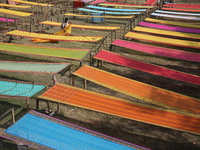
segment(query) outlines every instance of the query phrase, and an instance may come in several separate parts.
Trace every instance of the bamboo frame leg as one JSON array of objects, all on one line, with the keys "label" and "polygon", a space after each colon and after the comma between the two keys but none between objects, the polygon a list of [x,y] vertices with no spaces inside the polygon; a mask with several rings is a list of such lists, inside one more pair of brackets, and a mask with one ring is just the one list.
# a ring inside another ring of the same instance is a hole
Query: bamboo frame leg
[{"label": "bamboo frame leg", "polygon": [[76,76],[72,75],[72,86],[75,86],[75,77]]},{"label": "bamboo frame leg", "polygon": [[37,97],[36,102],[36,110],[39,110],[39,99]]},{"label": "bamboo frame leg", "polygon": [[92,60],[93,62],[92,57],[91,50],[89,54],[90,58],[90,66],[94,65],[93,64]]},{"label": "bamboo frame leg", "polygon": [[17,30],[18,28],[18,27],[16,19],[14,17],[14,20],[15,24]]},{"label": "bamboo frame leg", "polygon": [[88,88],[87,87],[87,81],[88,80],[84,79],[84,89]]},{"label": "bamboo frame leg", "polygon": [[3,139],[4,138],[0,137],[0,150],[3,150]]},{"label": "bamboo frame leg", "polygon": [[47,109],[50,110],[50,103],[51,102],[47,101]]},{"label": "bamboo frame leg", "polygon": [[97,67],[99,67],[100,60],[97,60]]},{"label": "bamboo frame leg", "polygon": [[60,103],[57,103],[57,112],[61,113],[60,112]]},{"label": "bamboo frame leg", "polygon": [[6,21],[7,23],[8,31],[10,31],[10,25],[8,21],[7,15],[5,14]]},{"label": "bamboo frame leg", "polygon": [[80,68],[82,65],[82,61],[80,61]]},{"label": "bamboo frame leg", "polygon": [[95,59],[93,57],[92,60],[92,66],[94,66]]},{"label": "bamboo frame leg", "polygon": [[14,125],[15,122],[15,117],[14,108],[12,108],[11,112],[12,110],[12,121]]},{"label": "bamboo frame leg", "polygon": [[29,99],[26,99],[26,105],[28,111],[29,109]]}]

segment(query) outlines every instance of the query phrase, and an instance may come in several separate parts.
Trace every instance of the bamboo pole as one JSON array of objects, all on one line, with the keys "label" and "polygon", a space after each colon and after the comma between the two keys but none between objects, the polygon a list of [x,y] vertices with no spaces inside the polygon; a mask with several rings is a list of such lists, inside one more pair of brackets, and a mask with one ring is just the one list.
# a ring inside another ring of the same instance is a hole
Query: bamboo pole
[{"label": "bamboo pole", "polygon": [[97,60],[97,67],[99,67],[99,60]]},{"label": "bamboo pole", "polygon": [[60,112],[60,103],[57,103],[57,111]]},{"label": "bamboo pole", "polygon": [[10,26],[8,21],[7,14],[5,14],[6,21],[7,23],[8,31],[10,31]]},{"label": "bamboo pole", "polygon": [[27,111],[29,108],[29,99],[26,99],[26,101]]},{"label": "bamboo pole", "polygon": [[75,86],[75,77],[76,76],[72,75],[72,86]]},{"label": "bamboo pole", "polygon": [[90,58],[90,67],[92,64],[92,58],[91,49],[89,54]]},{"label": "bamboo pole", "polygon": [[0,137],[0,150],[3,150],[3,139],[4,138]]},{"label": "bamboo pole", "polygon": [[109,46],[111,44],[113,40],[113,36],[115,32],[113,30],[111,33],[110,43]]},{"label": "bamboo pole", "polygon": [[18,28],[18,27],[16,19],[14,17],[14,20],[15,24],[17,30]]},{"label": "bamboo pole", "polygon": [[47,99],[47,109],[50,110],[50,103]]},{"label": "bamboo pole", "polygon": [[88,80],[84,79],[84,89],[88,88],[87,87],[87,81]]},{"label": "bamboo pole", "polygon": [[40,99],[36,98],[36,110],[39,110],[39,100]]},{"label": "bamboo pole", "polygon": [[[114,33],[115,33],[114,36],[115,36],[114,40],[118,39],[117,38],[117,30],[115,30]],[[112,40],[111,43],[113,42]]]},{"label": "bamboo pole", "polygon": [[15,119],[14,108],[11,109],[12,115],[12,119],[13,125],[15,123]]}]

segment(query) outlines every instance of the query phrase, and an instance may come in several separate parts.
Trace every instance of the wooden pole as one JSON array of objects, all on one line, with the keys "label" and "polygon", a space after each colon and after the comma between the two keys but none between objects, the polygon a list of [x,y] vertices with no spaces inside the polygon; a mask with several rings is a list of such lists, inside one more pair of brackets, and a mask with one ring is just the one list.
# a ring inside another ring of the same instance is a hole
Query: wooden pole
[{"label": "wooden pole", "polygon": [[36,110],[39,110],[39,100],[40,99],[36,98]]},{"label": "wooden pole", "polygon": [[0,150],[3,150],[3,139],[4,138],[0,137]]},{"label": "wooden pole", "polygon": [[15,24],[17,30],[18,29],[17,22],[15,18],[14,19]]},{"label": "wooden pole", "polygon": [[29,99],[26,99],[27,111],[29,108]]},{"label": "wooden pole", "polygon": [[101,63],[101,67],[103,67],[103,62],[102,59],[100,65]]},{"label": "wooden pole", "polygon": [[84,79],[84,89],[86,89],[87,85],[87,81],[88,80]]},{"label": "wooden pole", "polygon": [[95,59],[93,58],[92,57],[92,61],[91,65],[94,66]]},{"label": "wooden pole", "polygon": [[60,103],[57,103],[57,111],[60,112]]},{"label": "wooden pole", "polygon": [[12,119],[13,125],[15,123],[15,119],[14,108],[12,108],[11,112],[12,110]]},{"label": "wooden pole", "polygon": [[114,32],[111,33],[110,43],[109,46],[111,44],[113,40],[113,36]]},{"label": "wooden pole", "polygon": [[80,62],[80,68],[82,65],[82,59]]},{"label": "wooden pole", "polygon": [[134,16],[134,27],[132,28],[135,28],[136,24],[136,18]]},{"label": "wooden pole", "polygon": [[106,38],[106,46],[108,49],[108,35]]},{"label": "wooden pole", "polygon": [[30,32],[32,32],[32,24],[30,24]]},{"label": "wooden pole", "polygon": [[72,75],[72,86],[75,86],[75,77],[76,76]]},{"label": "wooden pole", "polygon": [[69,85],[72,83],[70,81],[72,80],[70,79],[71,77],[71,65],[69,65],[69,72],[68,79]]},{"label": "wooden pole", "polygon": [[[114,34],[115,32],[115,36],[114,40],[118,39],[117,38],[117,31],[115,29]],[[112,40],[111,42],[113,42]]]},{"label": "wooden pole", "polygon": [[47,109],[50,110],[50,104],[48,100],[47,101]]},{"label": "wooden pole", "polygon": [[8,31],[10,31],[10,28],[7,16],[7,14],[5,14],[6,21],[7,23]]}]

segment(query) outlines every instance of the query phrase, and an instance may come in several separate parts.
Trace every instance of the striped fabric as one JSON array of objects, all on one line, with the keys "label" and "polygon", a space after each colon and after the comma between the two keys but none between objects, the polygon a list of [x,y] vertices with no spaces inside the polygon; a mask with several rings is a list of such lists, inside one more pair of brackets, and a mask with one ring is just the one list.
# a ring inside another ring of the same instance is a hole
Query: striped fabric
[{"label": "striped fabric", "polygon": [[104,6],[111,6],[124,7],[140,8],[148,8],[146,9],[150,8],[154,8],[154,6],[149,6],[151,5],[147,6],[149,5],[138,5],[130,4],[118,3],[108,2],[104,2],[97,5]]},{"label": "striped fabric", "polygon": [[13,16],[27,17],[33,15],[32,13],[28,13],[24,12],[11,10],[7,9],[0,8],[0,13],[4,14],[15,15]]},{"label": "striped fabric", "polygon": [[[111,16],[105,15],[107,16],[103,15],[105,16],[97,16],[95,17],[108,18],[122,19],[131,19],[135,16],[132,15],[126,16]],[[94,16],[88,15],[83,15],[70,13],[67,13],[63,15],[70,16],[82,17],[86,17],[89,18],[90,16],[90,18]]]},{"label": "striped fabric", "polygon": [[199,49],[200,47],[200,43],[196,41],[183,40],[171,38],[161,37],[163,36],[157,36],[145,34],[133,32],[128,32],[128,33],[124,35],[124,37],[136,39],[150,42],[159,43],[169,45],[184,47],[190,48],[194,48]]},{"label": "striped fabric", "polygon": [[146,33],[155,34],[167,36],[171,36],[183,38],[187,38],[188,40],[191,39],[200,39],[200,34],[190,33],[179,32],[175,31],[171,31],[159,29],[157,29],[145,27],[136,26],[133,30],[134,31],[142,32]]},{"label": "striped fabric", "polygon": [[173,26],[158,24],[145,22],[141,22],[137,25],[148,27],[160,29],[165,30],[175,31],[180,32],[193,33],[200,34],[200,29],[189,28],[185,28]]},{"label": "striped fabric", "polygon": [[[90,25],[86,25],[72,24],[72,28],[86,29],[97,30],[116,30],[120,28],[120,26],[98,26]],[[40,24],[50,25],[59,26],[62,24],[60,22],[46,21],[42,21],[44,22],[40,22]]]},{"label": "striped fabric", "polygon": [[146,84],[133,80],[114,74],[92,67],[84,65],[73,73],[74,75],[78,76],[95,83],[108,88],[122,93],[131,96],[159,105],[164,107],[173,108],[180,110],[184,110],[192,112],[198,114],[200,114],[200,100],[195,98],[190,97],[183,95],[170,91]]},{"label": "striped fabric", "polygon": [[41,85],[26,83],[24,83],[16,81],[12,81],[2,80],[0,78],[0,96],[4,95],[7,96],[14,96],[27,97],[27,98],[31,97],[37,93],[42,90],[46,87],[45,85]]},{"label": "striped fabric", "polygon": [[[187,132],[191,132],[195,134],[200,134],[200,130],[199,125],[200,127],[200,121],[198,117],[181,114],[175,112],[162,110],[157,107],[153,106],[149,106],[144,104],[130,101],[131,100],[126,100],[115,97],[102,94],[86,90],[72,86],[67,85],[60,83],[58,83],[41,95],[40,94],[39,98],[55,102],[71,105],[88,109],[104,113],[122,117],[151,124],[165,127],[183,131]],[[185,118],[191,121],[185,122]]]},{"label": "striped fabric", "polygon": [[137,42],[133,42],[125,40],[116,39],[116,40],[112,42],[112,45],[118,46],[134,50],[147,53],[153,54],[155,55],[168,57],[173,58],[185,60],[189,61],[193,61],[200,62],[200,55],[199,53],[195,53],[189,52],[173,49],[166,48],[162,47],[154,46],[146,44],[142,44]]},{"label": "striped fabric", "polygon": [[89,4],[98,4],[104,2],[106,0],[94,0],[94,1]]},{"label": "striped fabric", "polygon": [[158,23],[159,24],[163,24],[177,26],[181,27],[196,28],[200,28],[200,25],[196,24],[181,22],[182,23],[175,21],[171,21],[159,19],[147,18],[146,17],[145,21],[150,22]]},{"label": "striped fabric", "polygon": [[151,64],[139,61],[126,57],[119,55],[115,53],[104,50],[100,50],[94,57],[94,58],[105,61],[115,64],[139,70],[153,74],[158,75],[165,77],[171,78],[176,80],[180,80],[186,82],[192,83],[195,84],[200,85],[200,77],[198,76],[182,72],[170,69],[156,65]]},{"label": "striped fabric", "polygon": [[173,15],[166,14],[156,13],[152,13],[151,15],[153,16],[164,17],[177,19],[190,20],[199,21],[200,19],[200,17],[191,17],[187,16]]},{"label": "striped fabric", "polygon": [[143,4],[150,5],[155,5],[156,4],[158,0],[148,0]]},{"label": "striped fabric", "polygon": [[179,15],[192,16],[200,16],[200,14],[198,13],[191,13],[181,12],[167,11],[159,10],[154,11],[157,13],[171,14]]},{"label": "striped fabric", "polygon": [[103,38],[103,36],[66,36],[58,35],[48,34],[44,34],[32,32],[23,31],[19,30],[15,30],[5,33],[6,34],[25,37],[31,38],[35,38],[44,39],[50,40],[67,41],[71,41],[88,42],[97,42]]},{"label": "striped fabric", "polygon": [[85,7],[88,7],[86,8],[95,9],[108,11],[112,11],[125,12],[144,12],[147,10],[145,9],[122,9],[114,8],[102,7],[89,5]]},{"label": "striped fabric", "polygon": [[141,14],[141,12],[118,12],[104,11],[90,9],[84,8],[78,8],[77,10],[85,12],[94,13],[99,13],[113,15],[130,15]]},{"label": "striped fabric", "polygon": [[194,17],[184,16],[176,15],[172,15],[157,13],[153,13],[150,15],[160,17],[164,17],[178,19],[188,20],[192,20],[196,21],[200,20],[200,17]]},{"label": "striped fabric", "polygon": [[45,150],[70,150],[74,149],[81,150],[101,150],[105,149],[110,150],[147,150],[147,149],[130,143],[101,134],[72,124],[57,119],[37,112],[31,110],[27,113],[14,124],[4,131],[0,136],[14,141],[20,143],[27,145],[36,149]]},{"label": "striped fabric", "polygon": [[19,8],[30,8],[32,6],[27,6],[17,5],[13,5],[1,3],[0,2],[0,6],[6,7]]},{"label": "striped fabric", "polygon": [[160,9],[164,10],[175,11],[190,12],[200,12],[199,8],[198,10],[196,9],[186,9],[172,8],[167,8],[163,7]]},{"label": "striped fabric", "polygon": [[35,62],[27,62],[11,61],[0,61],[0,71],[9,72],[29,72],[46,73],[57,73],[64,69],[70,65],[69,63],[51,63]]},{"label": "striped fabric", "polygon": [[0,43],[0,51],[5,51],[19,53],[29,54],[34,55],[38,55],[52,57],[64,58],[67,59],[81,60],[91,51],[88,49],[69,49],[65,48],[47,47],[43,47],[27,45],[16,44],[4,43]]},{"label": "striped fabric", "polygon": [[42,7],[51,6],[55,6],[51,4],[39,3],[33,2],[20,0],[12,0],[12,1],[20,3],[25,4],[36,6],[44,6]]},{"label": "striped fabric", "polygon": [[164,4],[163,7],[174,7],[185,8],[196,9],[200,9],[200,5],[190,4],[185,4],[171,3],[166,3],[168,4]]},{"label": "striped fabric", "polygon": [[10,22],[21,21],[19,20],[10,19],[2,18],[0,17],[0,21],[5,22]]}]

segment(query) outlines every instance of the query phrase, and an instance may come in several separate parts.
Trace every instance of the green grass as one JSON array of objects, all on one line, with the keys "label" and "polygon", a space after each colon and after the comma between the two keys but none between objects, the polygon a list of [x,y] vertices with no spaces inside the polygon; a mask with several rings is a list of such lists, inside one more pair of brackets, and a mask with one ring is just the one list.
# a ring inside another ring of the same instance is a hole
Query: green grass
[{"label": "green grass", "polygon": [[[200,148],[200,136],[188,133],[152,125],[118,117],[101,113],[67,105],[61,105],[61,109],[60,113],[56,112],[54,116],[55,117],[80,126],[108,135],[125,141],[156,150],[189,150],[187,149],[196,150]],[[114,65],[105,62],[104,65],[101,69],[135,80],[176,92],[197,98],[200,98],[199,86],[158,76],[152,75],[136,70]],[[200,76],[200,67],[199,63],[192,62],[172,59],[164,57],[154,57],[156,56],[121,48],[117,48],[116,53],[138,60],[150,63],[155,64]],[[73,63],[72,71],[76,70],[79,66],[79,62],[65,59],[40,56],[35,56],[23,54],[18,54],[10,52],[0,52],[0,56],[1,60],[26,61],[61,62]],[[0,78],[20,80],[52,84],[52,74],[22,73],[12,73],[0,72]],[[0,115],[9,109],[13,107],[19,112],[15,115],[17,120],[26,113],[26,104],[24,100],[16,99],[10,99],[0,98]],[[29,38],[23,38],[22,40],[24,44],[29,45],[68,48],[78,48],[91,49],[94,45],[94,43],[73,42],[67,42],[63,41],[56,43],[32,43]],[[87,82],[87,89],[90,90],[126,99],[143,103],[147,103],[142,101],[95,84],[91,82]],[[69,17],[70,21],[75,24],[96,25],[102,25],[123,26],[129,22],[127,20],[106,19],[106,23],[96,23],[86,22],[86,18],[79,18],[73,19]],[[107,31],[96,31],[92,30],[72,29],[72,35],[105,36],[110,33]],[[4,150],[13,150],[17,149],[15,143],[8,140],[3,140]],[[67,73],[63,76],[55,75],[59,82],[69,84],[69,74]],[[52,34],[60,30],[60,27],[50,27],[44,31],[47,33]],[[42,91],[30,99],[30,109],[35,109],[35,100],[38,95],[42,94]],[[9,116],[7,116],[3,123],[1,121],[1,129],[7,128],[10,124]],[[42,101],[40,104],[39,112],[45,113],[45,109],[47,108],[46,102]],[[75,86],[83,88],[83,79],[76,78],[76,84]],[[129,3],[133,3],[137,4],[142,3],[146,0],[138,0],[126,1]],[[33,27],[33,31],[41,31],[42,27],[41,25]],[[3,37],[3,33],[6,32],[6,26],[1,28],[0,37]],[[56,103],[50,103],[50,106],[53,111],[56,111]],[[89,57],[85,57],[83,64],[89,64]],[[20,40],[14,40],[11,42],[23,44]],[[60,15],[58,20],[61,22],[64,16]],[[56,15],[53,18],[55,22],[58,18]],[[3,40],[7,41],[8,37]],[[0,17],[4,17],[1,13]],[[12,24],[12,28],[14,28],[14,24]],[[21,30],[21,25],[18,26]],[[123,38],[119,36],[116,38]],[[68,10],[70,13],[72,10]],[[105,49],[108,47],[102,47]],[[187,1],[182,1],[186,3]],[[22,20],[22,18],[17,18]]]}]

